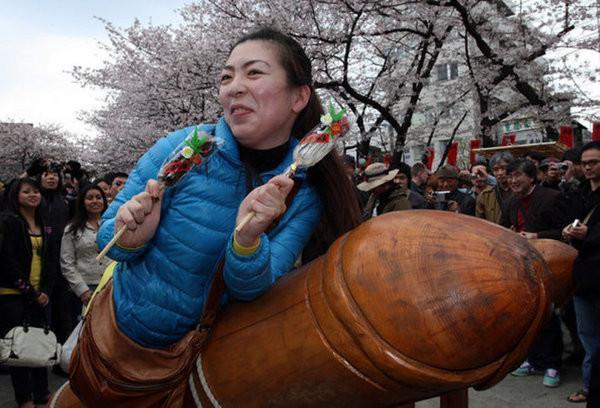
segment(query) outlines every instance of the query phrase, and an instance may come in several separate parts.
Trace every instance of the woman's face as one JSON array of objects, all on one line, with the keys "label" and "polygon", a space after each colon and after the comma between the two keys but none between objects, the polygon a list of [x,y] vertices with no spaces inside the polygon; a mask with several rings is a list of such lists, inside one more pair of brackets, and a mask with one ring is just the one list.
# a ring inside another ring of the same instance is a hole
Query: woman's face
[{"label": "woman's face", "polygon": [[49,190],[53,190],[57,188],[58,187],[59,179],[59,174],[51,171],[49,172],[43,172],[40,180],[42,188]]},{"label": "woman's face", "polygon": [[309,86],[291,87],[288,83],[286,73],[279,59],[277,46],[269,42],[252,40],[241,43],[233,49],[221,73],[219,99],[224,111],[225,119],[239,143],[247,147],[264,150],[281,145],[289,139],[291,129],[298,114],[304,109],[310,97]]},{"label": "woman's face", "polygon": [[102,213],[104,209],[104,202],[101,195],[100,191],[96,189],[91,189],[86,192],[84,199],[84,205],[86,212],[90,215],[97,215]]},{"label": "woman's face", "polygon": [[107,198],[108,197],[110,192],[110,185],[106,182],[102,181],[97,183],[97,186],[102,189],[102,190]]},{"label": "woman's face", "polygon": [[35,187],[31,185],[27,184],[22,184],[19,190],[18,197],[18,202],[20,207],[29,208],[35,208],[39,206],[41,202],[41,194],[39,190]]}]

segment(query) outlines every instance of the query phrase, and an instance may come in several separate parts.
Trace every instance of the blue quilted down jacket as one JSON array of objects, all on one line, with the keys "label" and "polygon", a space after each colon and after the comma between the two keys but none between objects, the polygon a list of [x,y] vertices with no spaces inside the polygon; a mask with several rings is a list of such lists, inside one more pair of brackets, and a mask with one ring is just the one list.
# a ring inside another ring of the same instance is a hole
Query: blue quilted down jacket
[{"label": "blue quilted down jacket", "polygon": [[[224,277],[227,297],[242,300],[252,300],[264,292],[278,278],[291,269],[320,219],[322,205],[314,187],[305,179],[295,198],[277,226],[262,236],[259,249],[250,256],[240,256],[232,250],[232,239],[238,207],[246,194],[245,170],[240,160],[236,142],[226,122],[221,118],[216,125],[205,125],[198,128],[222,138],[224,144],[205,165],[195,167],[176,186],[166,189],[162,203],[160,223],[154,237],[142,247],[130,250],[114,246],[108,253],[109,257],[119,262],[113,277],[115,311],[119,328],[129,337],[143,346],[159,348],[168,346],[181,338],[197,324],[217,262],[223,253],[225,257]],[[114,234],[114,219],[121,204],[145,189],[146,181],[155,179],[164,160],[195,127],[191,127],[173,132],[158,141],[137,163],[125,186],[105,213],[97,237],[98,247],[103,248]],[[293,139],[286,157],[278,167],[260,175],[263,183],[282,172],[293,160],[293,148],[298,142]],[[298,177],[305,178],[305,173],[298,172]]]}]

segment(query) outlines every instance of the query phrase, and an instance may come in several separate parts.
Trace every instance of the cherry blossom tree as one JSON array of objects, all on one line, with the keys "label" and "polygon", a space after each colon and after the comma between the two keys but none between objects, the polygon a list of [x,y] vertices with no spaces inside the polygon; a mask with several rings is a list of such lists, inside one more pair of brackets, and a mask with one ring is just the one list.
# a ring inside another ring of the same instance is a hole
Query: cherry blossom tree
[{"label": "cherry blossom tree", "polygon": [[[347,144],[366,154],[374,135],[390,134],[389,152],[400,156],[408,140],[437,138],[443,133],[467,134],[484,139],[485,146],[494,143],[494,127],[500,120],[525,107],[535,107],[549,135],[554,136],[557,125],[566,120],[567,109],[557,110],[557,106],[567,106],[573,102],[598,107],[597,97],[577,91],[575,78],[595,78],[598,67],[573,67],[557,63],[574,54],[555,54],[561,50],[599,52],[592,36],[598,5],[589,0],[550,0],[501,1],[497,0],[346,0],[342,1],[320,0],[197,0],[181,10],[183,22],[178,26],[144,26],[137,21],[130,28],[120,29],[105,21],[110,40],[105,46],[110,56],[102,68],[94,70],[78,67],[73,72],[82,85],[100,87],[109,91],[106,105],[97,112],[87,112],[87,120],[102,131],[94,147],[102,160],[123,168],[129,165],[159,137],[169,131],[188,125],[215,120],[220,112],[216,97],[218,72],[234,41],[255,26],[274,26],[298,39],[305,47],[313,63],[315,84],[323,99],[333,98],[349,107],[356,119],[356,127]],[[457,81],[437,82],[436,77],[451,58],[459,63]]]},{"label": "cherry blossom tree", "polygon": [[44,125],[36,128],[32,124],[8,122],[0,123],[0,160],[2,164],[0,172],[0,179],[7,180],[18,176],[24,172],[34,159],[42,157],[62,162],[73,159],[76,155],[76,150],[67,134],[57,125]]}]

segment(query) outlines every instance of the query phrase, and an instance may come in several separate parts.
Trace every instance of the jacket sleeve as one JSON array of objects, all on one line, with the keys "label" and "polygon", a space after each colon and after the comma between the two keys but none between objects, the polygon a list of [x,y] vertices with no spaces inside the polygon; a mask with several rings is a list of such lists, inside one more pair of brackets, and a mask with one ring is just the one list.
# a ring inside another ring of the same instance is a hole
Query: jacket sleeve
[{"label": "jacket sleeve", "polygon": [[470,196],[466,196],[463,202],[464,206],[460,206],[462,207],[460,212],[467,215],[475,216],[475,205],[476,203],[474,198]]},{"label": "jacket sleeve", "polygon": [[68,282],[71,289],[75,294],[75,295],[79,297],[84,293],[89,290],[89,288],[80,274],[77,270],[76,263],[77,265],[77,260],[73,233],[67,228],[62,238],[60,254],[60,262],[62,274]]},{"label": "jacket sleeve", "polygon": [[16,240],[23,239],[22,235],[23,233],[16,222],[2,222],[3,236],[4,234],[3,244],[1,248],[2,267],[1,269],[4,276],[3,281],[9,283],[11,288],[17,289],[31,301],[37,298],[39,294],[29,282],[29,270],[26,274],[19,270],[19,265],[16,258],[18,251],[15,245]]},{"label": "jacket sleeve", "polygon": [[[113,237],[115,233],[115,217],[120,206],[137,194],[145,190],[146,184],[150,179],[156,179],[159,171],[164,161],[168,156],[187,135],[193,127],[176,131],[162,138],[140,158],[130,175],[123,190],[116,196],[111,204],[102,217],[101,225],[97,235],[97,244],[101,251]],[[137,248],[127,249],[114,245],[107,255],[112,259],[116,261],[130,261],[135,259],[142,255],[145,251],[147,244]]]},{"label": "jacket sleeve", "polygon": [[246,256],[238,255],[232,248],[233,235],[230,237],[225,256],[224,278],[229,294],[240,300],[249,301],[259,296],[269,288],[277,279],[290,270],[309,239],[321,216],[321,202],[316,192],[311,186],[304,186],[297,194],[288,210],[277,226],[268,234],[262,234],[259,247],[253,254]]},{"label": "jacket sleeve", "polygon": [[481,193],[480,193],[476,199],[476,201],[475,216],[479,218],[485,219],[485,204],[484,199],[485,193],[483,192]]},{"label": "jacket sleeve", "polygon": [[561,240],[562,236],[562,230],[567,223],[568,211],[565,198],[562,194],[556,194],[555,196],[549,199],[547,204],[541,214],[542,219],[546,224],[546,228],[538,232],[538,238],[552,239]]}]

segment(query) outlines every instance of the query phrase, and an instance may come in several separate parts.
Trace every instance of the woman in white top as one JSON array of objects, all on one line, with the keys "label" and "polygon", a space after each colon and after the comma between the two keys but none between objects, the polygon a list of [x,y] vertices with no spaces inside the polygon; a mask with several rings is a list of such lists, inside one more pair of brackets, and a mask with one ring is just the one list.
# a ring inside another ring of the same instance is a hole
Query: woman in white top
[{"label": "woman in white top", "polygon": [[107,207],[107,200],[101,188],[94,184],[88,184],[81,189],[78,195],[75,214],[71,222],[66,228],[62,238],[61,253],[61,261],[62,273],[69,283],[71,289],[79,298],[84,306],[88,303],[94,290],[97,286],[104,271],[111,260],[106,258],[100,261],[94,260],[98,253],[96,242],[96,233],[99,227],[100,217]]}]

